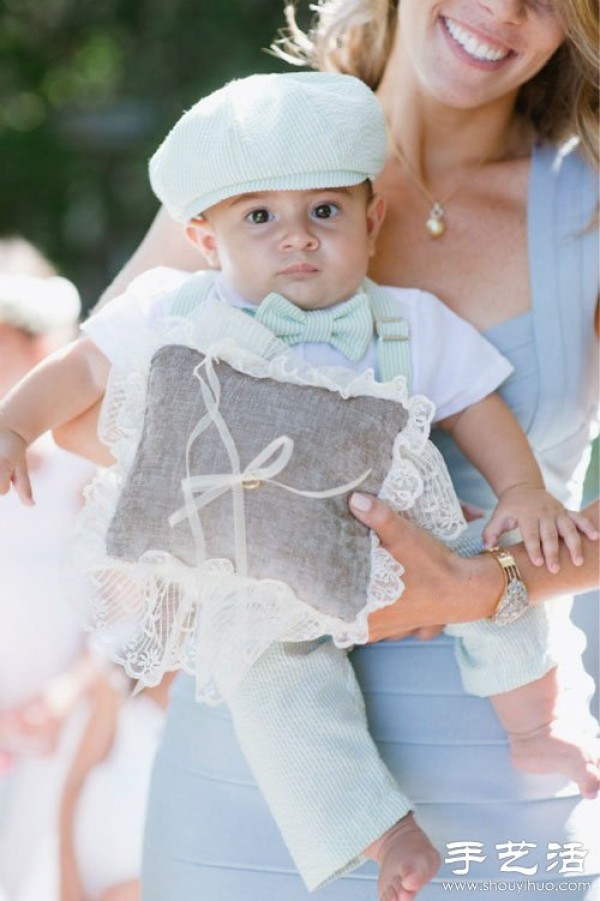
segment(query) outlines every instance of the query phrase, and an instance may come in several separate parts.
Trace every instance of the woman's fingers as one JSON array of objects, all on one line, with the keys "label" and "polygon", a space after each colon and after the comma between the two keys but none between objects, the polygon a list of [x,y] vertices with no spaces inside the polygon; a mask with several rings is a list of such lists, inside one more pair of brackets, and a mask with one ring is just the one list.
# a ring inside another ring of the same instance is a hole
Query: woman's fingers
[{"label": "woman's fingers", "polygon": [[[376,532],[383,546],[395,557],[400,544],[399,525],[399,518],[385,503],[374,497],[355,492],[350,497],[349,504],[352,512],[358,520]],[[408,523],[404,522],[405,528],[411,528]]]},{"label": "woman's fingers", "polygon": [[399,601],[369,615],[369,629],[370,641],[400,638],[410,634],[427,640],[440,632],[440,619],[444,619],[448,608],[443,602],[464,590],[462,560],[454,555],[444,544],[402,516],[395,513],[382,501],[369,495],[354,492],[349,501],[351,512],[364,524],[375,531],[383,546],[393,558],[404,567],[403,579],[405,587]]}]

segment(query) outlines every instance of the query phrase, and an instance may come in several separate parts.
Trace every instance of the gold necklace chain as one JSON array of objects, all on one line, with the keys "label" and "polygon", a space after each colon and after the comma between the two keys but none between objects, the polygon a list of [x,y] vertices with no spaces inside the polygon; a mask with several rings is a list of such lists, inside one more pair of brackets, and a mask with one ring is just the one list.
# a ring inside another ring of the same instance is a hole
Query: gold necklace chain
[{"label": "gold necklace chain", "polygon": [[[445,207],[463,185],[466,179],[460,181],[448,195],[442,200],[437,200],[426,187],[413,169],[401,148],[396,142],[393,136],[389,122],[387,124],[388,140],[395,158],[401,163],[417,188],[431,205],[425,227],[430,237],[434,239],[440,238],[447,231],[446,212]],[[477,163],[477,169],[482,166],[486,160],[482,159]]]}]

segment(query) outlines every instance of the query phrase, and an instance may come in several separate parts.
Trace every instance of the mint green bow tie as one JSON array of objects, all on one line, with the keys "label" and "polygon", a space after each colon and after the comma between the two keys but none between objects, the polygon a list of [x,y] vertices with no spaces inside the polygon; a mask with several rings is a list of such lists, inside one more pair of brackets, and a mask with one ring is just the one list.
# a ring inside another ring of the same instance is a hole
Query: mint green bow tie
[{"label": "mint green bow tie", "polygon": [[363,358],[372,339],[374,327],[369,296],[365,293],[356,294],[352,299],[334,308],[305,311],[297,307],[279,294],[269,293],[254,312],[254,318],[289,345],[310,342],[329,343],[354,362]]}]

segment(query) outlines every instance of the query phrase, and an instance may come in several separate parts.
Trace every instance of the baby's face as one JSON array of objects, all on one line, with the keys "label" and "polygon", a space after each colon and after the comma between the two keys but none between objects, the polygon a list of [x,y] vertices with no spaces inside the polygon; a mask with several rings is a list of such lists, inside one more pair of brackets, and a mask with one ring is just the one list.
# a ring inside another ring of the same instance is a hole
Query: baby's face
[{"label": "baby's face", "polygon": [[223,201],[209,209],[202,220],[195,220],[188,231],[208,259],[210,265],[221,269],[229,284],[247,300],[258,303],[270,292],[279,293],[303,309],[321,309],[346,300],[354,294],[365,276],[383,214],[383,202],[379,197],[371,198],[368,185],[364,183],[347,188],[289,191],[272,191],[241,195]]}]

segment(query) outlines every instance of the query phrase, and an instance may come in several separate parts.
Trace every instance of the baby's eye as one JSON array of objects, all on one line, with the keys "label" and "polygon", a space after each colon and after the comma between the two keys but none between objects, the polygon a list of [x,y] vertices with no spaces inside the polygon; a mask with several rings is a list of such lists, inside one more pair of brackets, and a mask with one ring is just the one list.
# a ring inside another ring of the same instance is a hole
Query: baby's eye
[{"label": "baby's eye", "polygon": [[313,207],[311,214],[315,219],[328,219],[333,218],[339,215],[341,211],[339,206],[334,203],[326,202],[328,203],[320,203]]},{"label": "baby's eye", "polygon": [[259,208],[260,209],[255,209],[246,214],[245,219],[252,224],[263,224],[272,220],[273,216],[267,209]]}]

